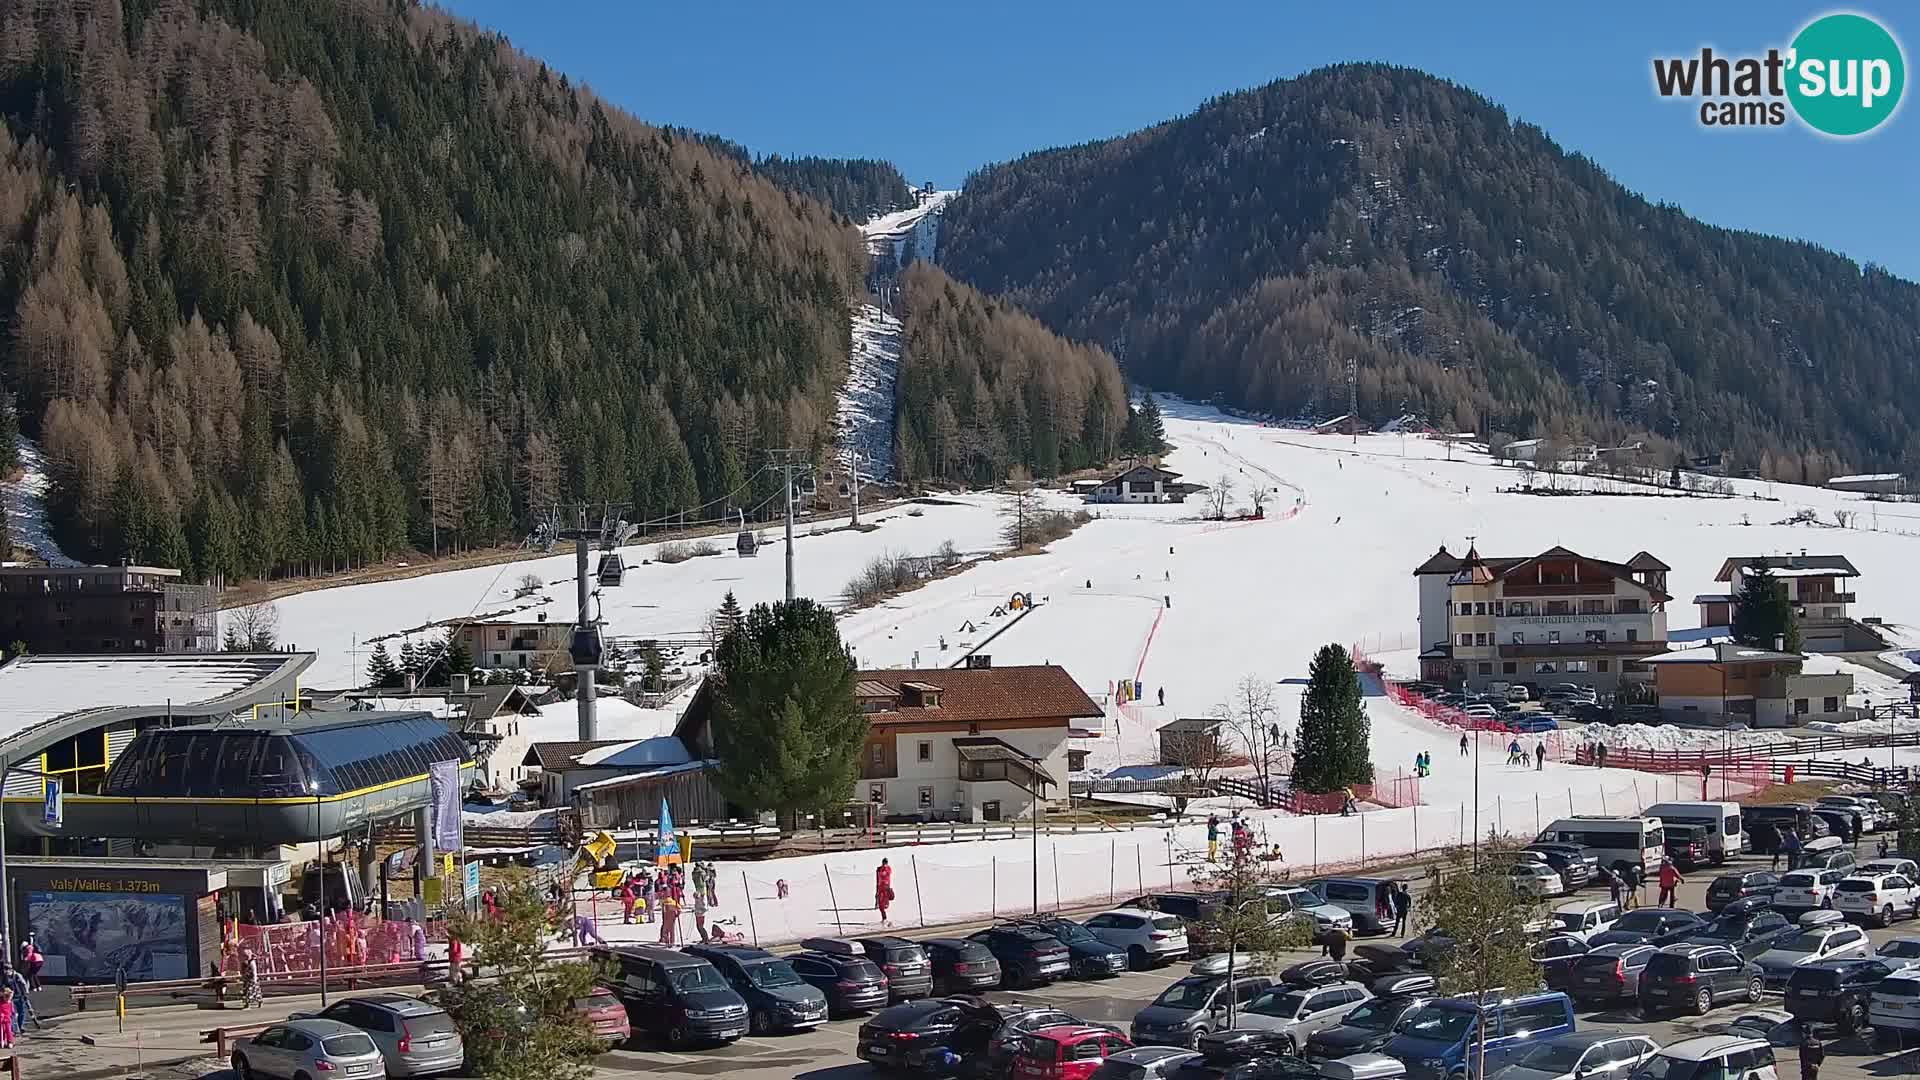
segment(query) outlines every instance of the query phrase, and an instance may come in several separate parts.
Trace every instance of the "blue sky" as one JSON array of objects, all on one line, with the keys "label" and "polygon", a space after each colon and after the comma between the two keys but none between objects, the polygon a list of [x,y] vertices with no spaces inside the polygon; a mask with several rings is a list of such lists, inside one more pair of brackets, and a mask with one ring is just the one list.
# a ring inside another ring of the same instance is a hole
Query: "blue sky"
[{"label": "blue sky", "polygon": [[[1920,281],[1920,107],[1910,101],[1873,135],[1849,141],[1825,139],[1798,127],[1717,131],[1700,127],[1694,105],[1655,97],[1649,71],[1654,55],[1757,52],[1786,44],[1803,23],[1833,7],[1775,2],[1627,4],[1181,2],[1038,0],[939,5],[836,0],[807,3],[680,3],[590,0],[541,5],[520,0],[444,0],[455,13],[506,34],[517,45],[645,119],[719,133],[762,153],[882,158],[897,163],[910,180],[956,186],[976,167],[1038,149],[1116,135],[1191,111],[1208,97],[1341,61],[1372,60],[1412,66],[1466,85],[1548,131],[1563,147],[1590,155],[1628,187],[1710,222],[1805,239]],[[1920,60],[1920,13],[1885,2],[1849,8],[1878,18],[1902,40],[1909,66]]]}]

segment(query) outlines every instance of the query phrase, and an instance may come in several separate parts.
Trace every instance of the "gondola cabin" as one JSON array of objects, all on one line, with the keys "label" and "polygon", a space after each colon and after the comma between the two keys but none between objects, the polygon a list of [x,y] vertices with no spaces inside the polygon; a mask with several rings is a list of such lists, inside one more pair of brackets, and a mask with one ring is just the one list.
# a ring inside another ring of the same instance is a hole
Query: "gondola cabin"
[{"label": "gondola cabin", "polygon": [[617,587],[623,585],[626,566],[621,555],[616,552],[609,552],[601,555],[597,569],[597,577],[600,585]]},{"label": "gondola cabin", "polygon": [[740,557],[756,557],[760,543],[757,537],[752,531],[743,528],[738,532],[736,540],[736,549]]}]

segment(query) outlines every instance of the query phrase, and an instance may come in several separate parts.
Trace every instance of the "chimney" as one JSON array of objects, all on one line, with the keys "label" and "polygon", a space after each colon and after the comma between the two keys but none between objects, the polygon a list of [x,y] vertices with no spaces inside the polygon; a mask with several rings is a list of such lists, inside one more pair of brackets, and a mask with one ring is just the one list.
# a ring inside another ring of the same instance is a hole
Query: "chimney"
[{"label": "chimney", "polygon": [[1774,639],[1775,652],[1784,652],[1784,635],[1776,635]]},{"label": "chimney", "polygon": [[417,673],[408,671],[405,675],[404,686],[405,691],[410,694],[416,690],[417,686]]}]

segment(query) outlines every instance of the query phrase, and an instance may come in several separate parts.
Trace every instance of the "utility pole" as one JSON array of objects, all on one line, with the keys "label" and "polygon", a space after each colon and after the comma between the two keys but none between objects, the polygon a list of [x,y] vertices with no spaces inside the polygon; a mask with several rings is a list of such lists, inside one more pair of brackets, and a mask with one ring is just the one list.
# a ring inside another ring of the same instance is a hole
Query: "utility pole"
[{"label": "utility pole", "polygon": [[[587,526],[587,508],[583,506],[577,509],[576,528],[558,531],[557,537],[575,542],[577,618],[569,644],[569,655],[575,669],[578,734],[579,740],[585,742],[597,741],[597,698],[595,675],[604,654],[603,644],[590,606],[591,596],[589,555],[594,543],[606,535],[607,521],[592,529]],[[610,518],[611,508],[607,508],[605,517]]]},{"label": "utility pole", "polygon": [[859,461],[859,449],[855,446],[850,448],[851,477],[851,525],[857,528],[860,523],[859,515],[860,509],[859,494],[860,484]]},{"label": "utility pole", "polygon": [[780,470],[784,487],[786,516],[785,527],[785,600],[790,603],[795,597],[794,554],[794,486],[796,473],[812,468],[801,457],[803,451],[792,449],[768,450],[775,467]]},{"label": "utility pole", "polygon": [[1359,424],[1357,405],[1357,359],[1350,355],[1347,361],[1347,379],[1349,386],[1349,425],[1353,444],[1357,446],[1358,423]]}]

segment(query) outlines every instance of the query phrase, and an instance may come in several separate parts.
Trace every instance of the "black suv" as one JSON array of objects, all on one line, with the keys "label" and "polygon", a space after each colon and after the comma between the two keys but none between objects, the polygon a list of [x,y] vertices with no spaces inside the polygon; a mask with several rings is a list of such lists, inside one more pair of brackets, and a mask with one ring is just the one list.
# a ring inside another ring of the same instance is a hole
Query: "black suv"
[{"label": "black suv", "polygon": [[1763,907],[1751,907],[1754,901],[1736,901],[1727,906],[1713,923],[1688,937],[1686,943],[1720,945],[1733,949],[1745,959],[1753,959],[1772,948],[1778,941],[1795,933],[1800,927],[1779,913]]},{"label": "black suv", "polygon": [[1310,1034],[1303,1053],[1309,1060],[1332,1060],[1357,1054],[1377,1052],[1392,1040],[1402,1023],[1434,998],[1434,981],[1425,976],[1422,984],[1409,980],[1398,984],[1408,987],[1411,992],[1386,994],[1367,1001],[1343,1017],[1339,1025]]},{"label": "black suv", "polygon": [[1779,874],[1767,871],[1747,871],[1722,874],[1716,877],[1709,886],[1706,895],[1706,906],[1709,911],[1718,911],[1737,900],[1758,897],[1770,897],[1778,891]]},{"label": "black suv", "polygon": [[1570,893],[1585,887],[1591,880],[1597,868],[1597,859],[1582,846],[1573,844],[1543,843],[1528,844],[1526,850],[1540,854],[1561,878],[1565,891]]},{"label": "black suv", "polygon": [[1068,949],[1071,977],[1082,979],[1106,978],[1119,975],[1128,971],[1129,959],[1127,951],[1104,941],[1086,927],[1070,919],[1054,916],[1043,916],[1036,919],[1020,920],[1016,925],[1029,926],[1051,936]]},{"label": "black suv", "polygon": [[1596,947],[1612,944],[1663,944],[1683,938],[1704,928],[1707,922],[1695,913],[1664,908],[1637,908],[1624,914],[1607,930],[1588,939],[1589,947]]},{"label": "black suv", "polygon": [[705,959],[672,949],[643,946],[625,946],[618,948],[595,948],[591,953],[604,985],[609,987],[626,1007],[633,1031],[659,1034],[676,1049],[698,1042],[730,1042],[747,1034],[749,1006]]},{"label": "black suv", "polygon": [[889,935],[877,935],[851,939],[886,975],[892,1001],[899,1002],[932,995],[933,990],[933,968],[927,952],[919,943],[901,937]]},{"label": "black suv", "polygon": [[1873,990],[1893,969],[1878,959],[1844,959],[1819,961],[1796,968],[1786,984],[1784,1007],[1791,1015],[1804,1021],[1835,1022],[1843,1034],[1852,1034],[1867,1025],[1870,996]]},{"label": "black suv", "polygon": [[1030,926],[1007,925],[988,928],[969,935],[968,940],[984,945],[1001,964],[1003,988],[1013,989],[1022,985],[1041,986],[1068,975],[1071,968],[1069,950],[1052,935]]},{"label": "black suv", "polygon": [[826,997],[830,1013],[842,1016],[877,1009],[887,1005],[889,998],[888,980],[880,968],[852,943],[834,939],[808,939],[801,943],[810,950],[788,957],[793,970],[803,980],[821,991]]},{"label": "black suv", "polygon": [[1691,870],[1711,862],[1711,851],[1705,827],[1667,824],[1664,829],[1664,847],[1666,855],[1681,870]]},{"label": "black suv", "polygon": [[980,943],[958,938],[929,938],[919,943],[926,949],[932,968],[935,993],[959,994],[976,992],[998,986],[1002,978],[1001,966],[989,949]]},{"label": "black suv", "polygon": [[1704,1014],[1726,999],[1738,998],[1755,1003],[1760,1002],[1764,986],[1761,968],[1722,945],[1679,944],[1667,946],[1650,958],[1640,977],[1638,991],[1642,1015],[1650,1019],[1665,1013],[1683,1011]]}]

